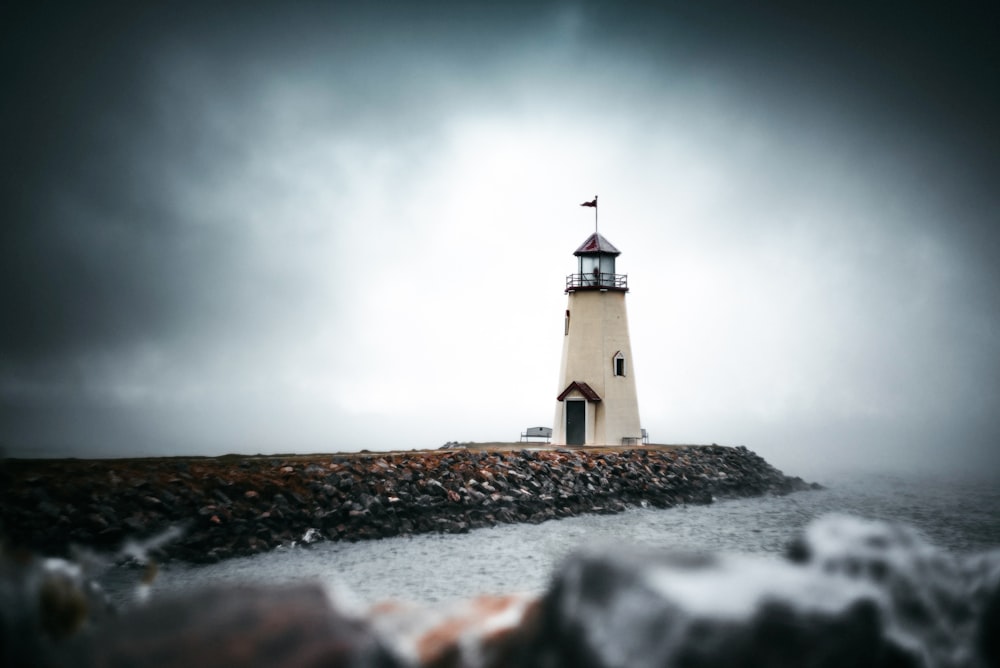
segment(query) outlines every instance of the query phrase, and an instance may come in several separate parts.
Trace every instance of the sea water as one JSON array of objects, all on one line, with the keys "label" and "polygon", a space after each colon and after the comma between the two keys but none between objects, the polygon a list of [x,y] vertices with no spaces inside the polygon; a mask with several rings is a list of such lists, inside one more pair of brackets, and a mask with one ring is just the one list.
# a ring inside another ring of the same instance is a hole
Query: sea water
[{"label": "sea water", "polygon": [[[599,548],[624,554],[637,549],[761,554],[782,552],[811,520],[832,512],[907,524],[922,533],[933,544],[956,553],[977,552],[1000,547],[1000,488],[988,481],[864,474],[821,481],[827,489],[777,496],[717,501],[713,504],[659,509],[637,507],[616,515],[588,515],[536,524],[500,525],[463,534],[427,534],[350,543],[326,542],[292,546],[257,555],[204,566],[165,564],[154,584],[153,597],[212,585],[279,584],[305,580],[320,581],[345,597],[362,604],[385,599],[433,602],[491,593],[542,592],[561,561],[579,548]],[[119,569],[108,574],[104,583],[117,603],[127,603],[137,577],[135,570]]]}]

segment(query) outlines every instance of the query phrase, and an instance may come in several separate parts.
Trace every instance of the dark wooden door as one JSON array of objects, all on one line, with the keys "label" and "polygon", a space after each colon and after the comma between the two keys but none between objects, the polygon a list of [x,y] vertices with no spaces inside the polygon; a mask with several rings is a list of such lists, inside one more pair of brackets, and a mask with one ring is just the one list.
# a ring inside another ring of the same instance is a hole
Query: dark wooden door
[{"label": "dark wooden door", "polygon": [[566,443],[569,445],[583,445],[585,442],[586,401],[566,401],[565,413],[566,415]]}]

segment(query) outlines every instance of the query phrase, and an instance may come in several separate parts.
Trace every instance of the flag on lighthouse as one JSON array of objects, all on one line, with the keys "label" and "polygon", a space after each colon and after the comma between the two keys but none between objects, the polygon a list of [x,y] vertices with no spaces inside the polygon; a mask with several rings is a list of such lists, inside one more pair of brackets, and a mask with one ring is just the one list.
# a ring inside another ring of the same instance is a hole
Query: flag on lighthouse
[{"label": "flag on lighthouse", "polygon": [[591,201],[582,203],[580,206],[597,208],[597,196],[595,196],[595,198]]}]

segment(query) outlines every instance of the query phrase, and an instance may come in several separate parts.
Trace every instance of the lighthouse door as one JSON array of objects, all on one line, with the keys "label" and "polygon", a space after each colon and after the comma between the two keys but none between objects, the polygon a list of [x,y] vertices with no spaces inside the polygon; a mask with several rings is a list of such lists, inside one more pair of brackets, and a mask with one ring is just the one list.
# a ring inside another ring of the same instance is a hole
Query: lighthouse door
[{"label": "lighthouse door", "polygon": [[586,401],[580,400],[567,400],[565,408],[566,424],[566,441],[567,445],[583,445],[585,442],[585,437]]}]

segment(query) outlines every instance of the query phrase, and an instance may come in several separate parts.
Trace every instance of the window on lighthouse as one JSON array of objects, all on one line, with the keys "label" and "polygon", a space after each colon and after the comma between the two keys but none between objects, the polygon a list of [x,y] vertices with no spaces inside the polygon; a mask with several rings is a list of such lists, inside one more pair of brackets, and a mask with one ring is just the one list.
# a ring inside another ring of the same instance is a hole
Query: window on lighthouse
[{"label": "window on lighthouse", "polygon": [[616,376],[626,376],[625,356],[619,351],[613,356],[613,374]]},{"label": "window on lighthouse", "polygon": [[598,285],[600,281],[600,265],[598,256],[580,256],[579,268],[580,270],[582,285]]}]

